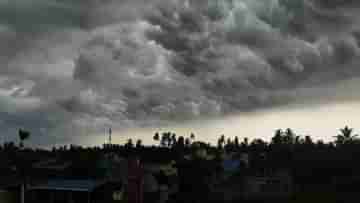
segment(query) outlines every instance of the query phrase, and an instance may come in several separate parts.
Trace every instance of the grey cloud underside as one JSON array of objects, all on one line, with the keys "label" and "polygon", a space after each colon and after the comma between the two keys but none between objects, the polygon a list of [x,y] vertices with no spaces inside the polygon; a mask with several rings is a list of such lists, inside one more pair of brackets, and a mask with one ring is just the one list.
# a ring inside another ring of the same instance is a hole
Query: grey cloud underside
[{"label": "grey cloud underside", "polygon": [[[170,0],[136,0],[118,1],[112,0],[70,1],[18,0],[10,1],[0,0],[0,7],[0,59],[2,63],[0,80],[1,122],[10,131],[22,125],[37,132],[58,135],[82,132],[83,128],[99,131],[106,126],[117,128],[192,119],[199,117],[210,117],[251,110],[294,102],[299,94],[303,100],[321,97],[321,92],[314,94],[316,87],[359,76],[360,8],[358,1],[289,0]],[[294,94],[299,88],[301,93]]]}]

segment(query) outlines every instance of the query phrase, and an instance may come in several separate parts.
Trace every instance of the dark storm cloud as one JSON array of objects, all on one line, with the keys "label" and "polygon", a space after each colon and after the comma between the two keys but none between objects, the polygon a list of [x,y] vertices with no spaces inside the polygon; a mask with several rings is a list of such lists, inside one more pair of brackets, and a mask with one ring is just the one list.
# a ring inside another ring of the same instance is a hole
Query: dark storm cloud
[{"label": "dark storm cloud", "polygon": [[84,12],[81,7],[75,4],[70,4],[62,3],[59,1],[31,0],[27,1],[21,0],[12,1],[2,0],[0,3],[0,23],[8,25],[15,29],[19,31],[23,31],[27,32],[32,31],[37,31],[40,29],[58,28],[60,26],[76,26],[81,25],[82,21],[84,18]]},{"label": "dark storm cloud", "polygon": [[[0,86],[1,100],[6,101],[0,109],[4,116],[3,125],[10,129],[16,128],[21,125],[43,132],[56,134],[74,132],[83,128],[98,130],[110,125],[119,127],[166,121],[190,119],[201,116],[214,116],[295,102],[297,89],[301,89],[301,96],[304,100],[316,97],[316,86],[358,76],[360,28],[359,3],[355,1],[288,0],[149,0],[126,0],[122,1],[108,0],[73,1],[67,0],[48,1],[42,0],[24,0],[10,1],[0,0],[0,41],[3,45],[0,50],[1,69]],[[8,107],[13,110],[9,112],[5,111]]]}]

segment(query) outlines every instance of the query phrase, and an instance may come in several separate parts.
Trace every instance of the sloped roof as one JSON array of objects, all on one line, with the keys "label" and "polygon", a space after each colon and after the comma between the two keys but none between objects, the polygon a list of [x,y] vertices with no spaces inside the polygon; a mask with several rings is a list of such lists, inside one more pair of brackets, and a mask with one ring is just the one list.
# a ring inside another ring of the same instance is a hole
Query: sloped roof
[{"label": "sloped roof", "polygon": [[22,181],[17,177],[12,175],[10,176],[0,176],[0,189],[5,189],[7,188],[19,186],[21,183]]},{"label": "sloped roof", "polygon": [[33,168],[40,169],[45,169],[60,170],[64,170],[70,167],[71,166],[71,162],[63,162],[56,159],[50,159],[48,160],[40,161],[33,164]]},{"label": "sloped roof", "polygon": [[226,159],[228,160],[224,160],[222,164],[222,165],[224,169],[224,170],[228,172],[228,171],[231,172],[238,170],[240,166],[240,161],[238,160]]},{"label": "sloped roof", "polygon": [[29,187],[30,190],[56,190],[69,191],[90,192],[94,190],[97,187],[103,184],[104,183],[103,181],[91,180],[71,180],[57,179],[51,180],[52,179],[36,184]]}]

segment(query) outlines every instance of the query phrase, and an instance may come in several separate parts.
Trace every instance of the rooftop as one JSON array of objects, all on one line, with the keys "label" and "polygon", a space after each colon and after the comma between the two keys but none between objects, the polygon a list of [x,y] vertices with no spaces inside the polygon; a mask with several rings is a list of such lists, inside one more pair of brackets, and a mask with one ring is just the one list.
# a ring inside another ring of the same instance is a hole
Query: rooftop
[{"label": "rooftop", "polygon": [[28,188],[31,190],[56,190],[69,191],[90,192],[94,190],[97,187],[103,184],[104,183],[103,181],[93,180],[72,180],[56,179],[51,179],[44,182],[32,185]]},{"label": "rooftop", "polygon": [[16,187],[20,185],[22,181],[17,177],[13,175],[9,175],[11,176],[1,176],[0,179],[1,179],[0,184],[0,189],[5,189],[13,187]]}]

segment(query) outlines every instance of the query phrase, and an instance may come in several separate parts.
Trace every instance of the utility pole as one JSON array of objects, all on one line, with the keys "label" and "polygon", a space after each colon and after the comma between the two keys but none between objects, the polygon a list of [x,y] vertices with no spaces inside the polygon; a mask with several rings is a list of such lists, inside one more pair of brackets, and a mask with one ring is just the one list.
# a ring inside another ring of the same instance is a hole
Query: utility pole
[{"label": "utility pole", "polygon": [[109,135],[109,143],[111,146],[111,140],[112,130],[110,126],[108,133]]}]

